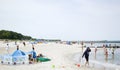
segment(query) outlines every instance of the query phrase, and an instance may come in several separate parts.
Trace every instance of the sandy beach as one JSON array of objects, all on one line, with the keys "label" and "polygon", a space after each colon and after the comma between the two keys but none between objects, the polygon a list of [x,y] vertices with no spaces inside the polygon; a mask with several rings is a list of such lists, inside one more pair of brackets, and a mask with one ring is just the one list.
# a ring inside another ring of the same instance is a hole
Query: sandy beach
[{"label": "sandy beach", "polygon": [[[36,53],[38,54],[41,53],[46,57],[50,58],[51,60],[52,61],[44,62],[40,62],[32,64],[15,65],[12,65],[0,64],[0,70],[109,70],[109,68],[106,68],[102,66],[90,63],[90,66],[85,67],[84,65],[80,65],[80,67],[77,66],[75,61],[73,61],[73,55],[80,52],[81,54],[81,45],[76,44],[72,45],[61,44],[51,43],[42,43],[34,45]],[[20,46],[20,50],[24,51],[25,52],[31,51],[32,49],[32,45],[28,43],[26,43],[26,46],[22,46],[24,45],[21,43],[18,45]],[[0,51],[0,55],[3,54],[7,54],[7,52],[5,48],[6,45],[1,42]],[[9,53],[12,54],[16,49],[15,45],[14,44],[13,42],[10,46]],[[119,68],[115,70],[120,70]]]}]

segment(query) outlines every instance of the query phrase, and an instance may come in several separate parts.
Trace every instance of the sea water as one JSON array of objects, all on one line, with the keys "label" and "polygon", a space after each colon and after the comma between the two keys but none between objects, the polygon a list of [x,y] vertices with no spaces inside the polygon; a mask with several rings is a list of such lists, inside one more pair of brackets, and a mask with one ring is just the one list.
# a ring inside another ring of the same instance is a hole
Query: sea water
[{"label": "sea water", "polygon": [[113,49],[107,48],[108,50],[108,55],[107,57],[102,49],[98,50],[97,49],[96,56],[94,52],[91,52],[90,55],[90,60],[94,60],[103,62],[104,63],[109,63],[117,65],[120,65],[120,48],[115,49],[114,53],[113,55],[111,50]]},{"label": "sea water", "polygon": [[[97,65],[102,66],[109,68],[111,67],[111,68],[115,69],[119,68],[117,69],[120,70],[120,48],[115,49],[114,54],[112,54],[112,52],[110,48],[107,48],[108,52],[108,54],[107,58],[104,52],[104,49],[102,48],[98,49],[96,53],[96,54],[95,56],[94,48],[93,48],[89,55],[89,61],[92,65],[93,63]],[[74,59],[73,60],[79,63],[81,63],[82,55],[84,53],[79,52],[81,53],[77,53],[74,55]],[[84,61],[85,61],[85,60],[84,59]]]}]

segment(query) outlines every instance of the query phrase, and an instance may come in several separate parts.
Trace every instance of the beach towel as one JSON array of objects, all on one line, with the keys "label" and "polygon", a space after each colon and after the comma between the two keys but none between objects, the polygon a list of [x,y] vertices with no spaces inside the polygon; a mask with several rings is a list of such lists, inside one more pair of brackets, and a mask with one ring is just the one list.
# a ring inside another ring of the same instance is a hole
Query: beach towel
[{"label": "beach towel", "polygon": [[37,62],[40,62],[38,61],[42,62],[46,62],[51,60],[52,59],[42,57],[38,57],[40,58],[37,58]]}]

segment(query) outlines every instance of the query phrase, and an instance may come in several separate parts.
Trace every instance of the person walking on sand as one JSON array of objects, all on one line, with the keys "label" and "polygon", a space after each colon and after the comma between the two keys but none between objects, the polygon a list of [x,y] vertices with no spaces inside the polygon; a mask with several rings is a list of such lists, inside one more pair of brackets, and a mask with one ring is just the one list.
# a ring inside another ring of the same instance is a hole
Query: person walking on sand
[{"label": "person walking on sand", "polygon": [[87,47],[82,56],[83,59],[84,55],[86,60],[85,67],[87,63],[89,66],[89,52],[91,52],[91,49],[88,47]]},{"label": "person walking on sand", "polygon": [[24,42],[23,41],[23,45],[26,46],[26,43]]},{"label": "person walking on sand", "polygon": [[6,49],[8,54],[9,54],[9,44],[7,43]]},{"label": "person walking on sand", "polygon": [[82,53],[84,49],[84,48],[83,44],[84,45],[83,41],[82,43],[81,41],[82,49]]}]

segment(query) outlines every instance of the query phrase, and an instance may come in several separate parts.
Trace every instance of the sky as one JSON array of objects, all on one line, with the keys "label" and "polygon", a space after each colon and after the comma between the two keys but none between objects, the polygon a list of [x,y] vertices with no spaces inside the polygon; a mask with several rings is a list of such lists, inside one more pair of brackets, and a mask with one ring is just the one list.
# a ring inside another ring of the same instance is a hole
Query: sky
[{"label": "sky", "polygon": [[7,30],[14,31],[20,33],[24,35],[32,36],[33,38],[46,39],[52,39],[71,40],[120,40],[120,0],[0,0],[0,30]]}]

